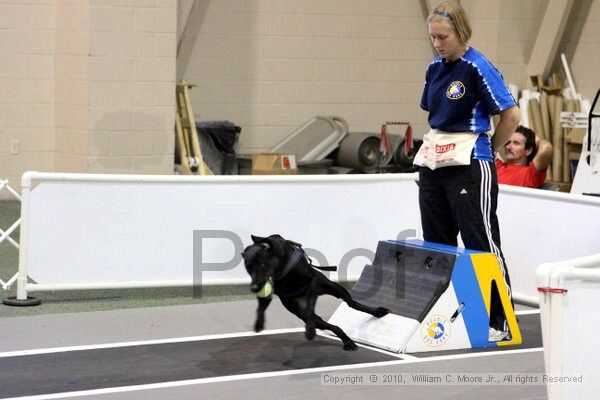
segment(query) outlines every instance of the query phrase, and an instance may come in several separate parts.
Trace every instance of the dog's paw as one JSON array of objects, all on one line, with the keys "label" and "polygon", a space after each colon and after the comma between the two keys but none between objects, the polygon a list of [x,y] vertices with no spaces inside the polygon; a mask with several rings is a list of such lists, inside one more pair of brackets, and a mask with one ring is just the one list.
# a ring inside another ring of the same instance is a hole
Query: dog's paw
[{"label": "dog's paw", "polygon": [[380,318],[390,313],[390,310],[386,308],[382,307],[377,307],[374,312],[373,315],[378,318]]},{"label": "dog's paw", "polygon": [[344,342],[343,349],[346,351],[357,351],[358,349],[358,347],[354,341],[350,340],[346,342]]},{"label": "dog's paw", "polygon": [[310,324],[307,324],[306,326],[305,335],[306,339],[310,341],[311,341],[315,338],[316,334],[316,330],[314,325]]}]

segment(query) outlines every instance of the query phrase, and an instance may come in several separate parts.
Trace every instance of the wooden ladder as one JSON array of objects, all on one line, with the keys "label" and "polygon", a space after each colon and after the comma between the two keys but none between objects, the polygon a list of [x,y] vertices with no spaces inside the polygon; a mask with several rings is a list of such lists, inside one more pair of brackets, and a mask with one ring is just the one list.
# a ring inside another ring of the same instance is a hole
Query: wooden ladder
[{"label": "wooden ladder", "polygon": [[186,175],[196,174],[205,175],[214,175],[203,159],[190,99],[189,90],[196,85],[190,84],[185,81],[180,81],[176,86],[176,98],[177,102],[176,125],[175,123],[177,145],[180,153],[182,173]]}]

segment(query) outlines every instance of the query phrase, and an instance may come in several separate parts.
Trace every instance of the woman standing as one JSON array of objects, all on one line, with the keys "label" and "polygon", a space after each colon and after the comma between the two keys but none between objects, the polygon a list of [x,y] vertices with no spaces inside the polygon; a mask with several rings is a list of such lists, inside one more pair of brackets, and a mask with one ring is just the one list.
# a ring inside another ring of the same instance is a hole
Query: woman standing
[{"label": "woman standing", "polygon": [[[468,45],[471,34],[471,28],[464,9],[455,1],[446,1],[437,6],[426,20],[430,38],[439,56],[432,61],[427,69],[425,85],[420,107],[429,112],[428,122],[431,129],[424,137],[424,141],[415,159],[415,164],[419,166],[419,201],[424,239],[431,242],[457,246],[457,236],[459,232],[466,248],[493,253],[498,257],[510,295],[510,279],[500,247],[500,236],[496,213],[498,188],[493,154],[503,146],[519,123],[520,117],[517,105],[497,69],[479,52]],[[510,335],[499,296],[493,292],[492,297],[490,327],[490,341],[500,341]],[[491,140],[487,133],[490,129],[490,117],[500,113],[500,121]]]}]

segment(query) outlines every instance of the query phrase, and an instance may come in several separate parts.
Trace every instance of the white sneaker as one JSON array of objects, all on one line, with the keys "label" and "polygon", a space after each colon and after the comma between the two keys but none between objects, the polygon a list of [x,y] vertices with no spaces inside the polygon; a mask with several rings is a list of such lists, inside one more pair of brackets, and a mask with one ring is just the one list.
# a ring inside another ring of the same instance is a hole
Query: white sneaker
[{"label": "white sneaker", "polygon": [[497,330],[491,327],[489,329],[489,333],[488,340],[491,342],[499,342],[505,339],[506,339],[509,334],[509,332],[507,331],[503,331]]}]

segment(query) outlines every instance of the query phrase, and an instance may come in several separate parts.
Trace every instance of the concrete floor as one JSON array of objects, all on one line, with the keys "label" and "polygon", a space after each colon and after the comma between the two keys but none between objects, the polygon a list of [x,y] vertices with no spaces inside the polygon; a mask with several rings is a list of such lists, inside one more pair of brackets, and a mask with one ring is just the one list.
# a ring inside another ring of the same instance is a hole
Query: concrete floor
[{"label": "concrete floor", "polygon": [[[340,369],[283,371],[279,374],[253,374],[183,382],[173,382],[139,387],[111,388],[109,382],[106,389],[78,394],[74,393],[37,397],[44,398],[117,399],[256,399],[275,398],[298,399],[334,397],[346,400],[370,398],[377,399],[440,399],[478,399],[485,397],[496,399],[546,399],[546,388],[542,385],[446,385],[440,384],[418,385],[355,385],[333,386],[321,384],[325,374],[351,374],[466,373],[543,373],[543,351],[532,349],[528,351],[513,350],[475,354],[453,354],[422,358],[401,359],[382,365],[373,364],[344,366]],[[232,302],[107,311],[0,318],[0,353],[71,346],[99,345],[134,341],[155,340],[252,331],[256,301]],[[267,312],[266,329],[302,328],[302,323],[286,311],[276,299]],[[326,320],[340,304],[337,299],[324,297],[319,300],[317,311]],[[3,381],[2,386],[11,384]],[[372,351],[362,348],[358,351]]]}]

